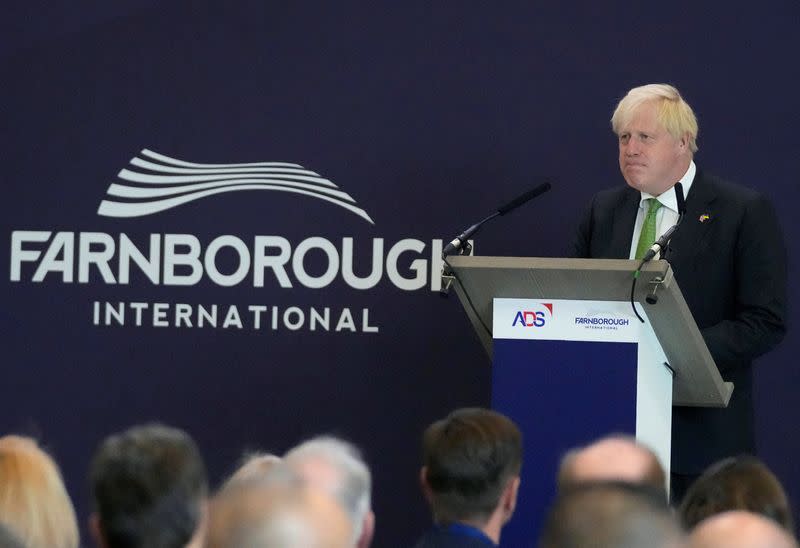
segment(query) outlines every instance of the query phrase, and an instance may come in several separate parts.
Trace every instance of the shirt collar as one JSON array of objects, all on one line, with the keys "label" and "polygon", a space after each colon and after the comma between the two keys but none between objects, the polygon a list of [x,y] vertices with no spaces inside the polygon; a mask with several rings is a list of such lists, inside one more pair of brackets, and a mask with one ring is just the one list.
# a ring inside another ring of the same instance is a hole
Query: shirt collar
[{"label": "shirt collar", "polygon": [[[677,213],[677,199],[674,192],[666,191],[657,197],[643,191],[641,191],[640,208],[645,208],[644,201],[648,199],[655,198],[664,206]],[[691,186],[696,174],[697,169],[693,159],[686,172],[679,181],[682,185],[685,198],[688,197]]]}]

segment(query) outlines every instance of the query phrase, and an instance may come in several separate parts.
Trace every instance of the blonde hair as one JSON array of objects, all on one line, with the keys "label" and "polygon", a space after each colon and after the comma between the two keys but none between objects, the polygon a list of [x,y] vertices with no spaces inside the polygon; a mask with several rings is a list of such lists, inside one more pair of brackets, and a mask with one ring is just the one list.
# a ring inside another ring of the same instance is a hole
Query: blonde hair
[{"label": "blonde hair", "polygon": [[615,134],[619,135],[623,128],[630,120],[638,108],[643,104],[649,102],[656,102],[658,108],[657,113],[657,119],[674,139],[680,139],[688,134],[688,144],[691,152],[695,153],[698,149],[696,141],[699,130],[696,117],[691,107],[682,97],[676,88],[667,84],[649,84],[631,89],[618,104],[611,119],[612,128]]},{"label": "blonde hair", "polygon": [[79,536],[75,512],[55,462],[30,438],[9,435],[0,438],[0,521],[30,548],[78,548]]}]

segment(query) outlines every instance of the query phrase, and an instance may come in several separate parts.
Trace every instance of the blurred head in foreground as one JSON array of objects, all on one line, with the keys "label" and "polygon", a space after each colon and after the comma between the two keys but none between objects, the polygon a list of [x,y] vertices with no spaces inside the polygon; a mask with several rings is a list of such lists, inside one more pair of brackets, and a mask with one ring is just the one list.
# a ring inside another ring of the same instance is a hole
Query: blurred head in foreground
[{"label": "blurred head in foreground", "polygon": [[797,544],[794,538],[790,534],[771,519],[749,512],[738,510],[718,514],[703,521],[693,530],[690,536],[690,548],[797,548]]},{"label": "blurred head in foreground", "polygon": [[578,484],[561,492],[549,512],[539,546],[543,548],[579,548],[583,547],[602,548],[677,548],[685,545],[685,536],[667,503],[662,491],[646,486],[623,482],[598,482]]},{"label": "blurred head in foreground", "polygon": [[207,548],[352,548],[353,532],[349,517],[341,506],[322,490],[306,486],[299,480],[293,481],[254,481],[230,486],[219,493],[212,502],[207,543]]},{"label": "blurred head in foreground", "polygon": [[355,446],[337,438],[326,436],[311,439],[290,450],[284,457],[284,464],[295,474],[309,486],[319,488],[334,498],[344,509],[350,517],[353,528],[353,545],[359,548],[365,548],[370,545],[374,533],[375,517],[371,507],[371,474],[359,451]]},{"label": "blurred head in foreground", "polygon": [[561,462],[558,477],[558,487],[560,491],[583,482],[608,481],[620,481],[644,485],[663,490],[666,498],[666,475],[657,457],[653,451],[630,436],[614,435],[599,440],[585,447],[573,449],[566,453]]},{"label": "blurred head in foreground", "polygon": [[512,420],[497,412],[480,408],[463,408],[452,412],[444,418],[431,424],[422,435],[423,465],[420,474],[422,489],[430,505],[435,523],[441,526],[460,523],[480,529],[495,543],[499,542],[501,529],[511,518],[515,510],[522,463],[522,434]]},{"label": "blurred head in foreground", "polygon": [[255,453],[247,456],[241,465],[231,476],[225,483],[224,488],[237,484],[266,479],[274,468],[282,463],[282,459],[276,455],[264,453]]},{"label": "blurred head in foreground", "polygon": [[679,510],[680,516],[686,528],[691,529],[701,521],[713,515],[730,510],[746,510],[772,519],[788,531],[794,531],[791,509],[786,494],[777,478],[764,463],[754,457],[745,456],[725,459],[712,465],[694,482],[685,495]]},{"label": "blurred head in foreground", "polygon": [[90,479],[96,510],[90,521],[91,529],[99,545],[109,548],[179,548],[202,545],[205,524],[207,485],[206,469],[196,444],[186,432],[178,429],[156,424],[135,427],[105,439],[98,448],[91,464]]},{"label": "blurred head in foreground", "polygon": [[16,537],[28,548],[77,548],[80,542],[75,512],[55,462],[30,438],[10,435],[0,438],[0,522],[5,526],[12,537]]}]

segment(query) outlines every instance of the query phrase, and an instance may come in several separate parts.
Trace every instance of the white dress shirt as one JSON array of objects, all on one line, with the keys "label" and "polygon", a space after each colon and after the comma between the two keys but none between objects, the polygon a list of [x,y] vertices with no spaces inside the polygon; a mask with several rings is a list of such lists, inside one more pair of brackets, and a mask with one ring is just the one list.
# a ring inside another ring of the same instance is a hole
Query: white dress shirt
[{"label": "white dress shirt", "polygon": [[[677,200],[674,190],[670,189],[657,197],[642,191],[632,238],[629,257],[631,259],[635,259],[638,243],[645,217],[647,213],[648,205],[645,200],[652,198],[661,202],[662,206],[656,213],[656,240],[662,236],[667,230],[677,222],[678,218]],[[689,192],[696,173],[696,166],[692,159],[686,172],[680,180],[683,190],[685,198],[688,198]],[[660,258],[660,252],[655,258]]]}]

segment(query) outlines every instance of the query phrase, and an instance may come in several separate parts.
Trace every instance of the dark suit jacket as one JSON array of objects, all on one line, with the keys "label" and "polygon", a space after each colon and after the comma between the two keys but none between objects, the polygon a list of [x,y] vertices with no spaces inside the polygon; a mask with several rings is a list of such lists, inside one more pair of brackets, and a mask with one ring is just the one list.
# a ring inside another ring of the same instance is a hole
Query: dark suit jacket
[{"label": "dark suit jacket", "polygon": [[[729,407],[725,409],[677,407],[673,409],[672,471],[687,474],[699,473],[710,463],[725,456],[754,452],[751,363],[753,359],[773,348],[785,335],[786,279],[786,249],[774,210],[766,198],[754,191],[703,173],[698,169],[686,201],[686,212],[683,222],[673,236],[669,260],[680,288],[710,351],[724,379],[736,383]],[[573,250],[574,256],[586,258],[628,258],[640,197],[640,192],[627,186],[597,193],[579,227]]]},{"label": "dark suit jacket", "polygon": [[451,532],[444,529],[434,528],[421,537],[414,546],[414,548],[491,548],[495,545],[487,539],[477,538],[473,536],[468,536]]}]

